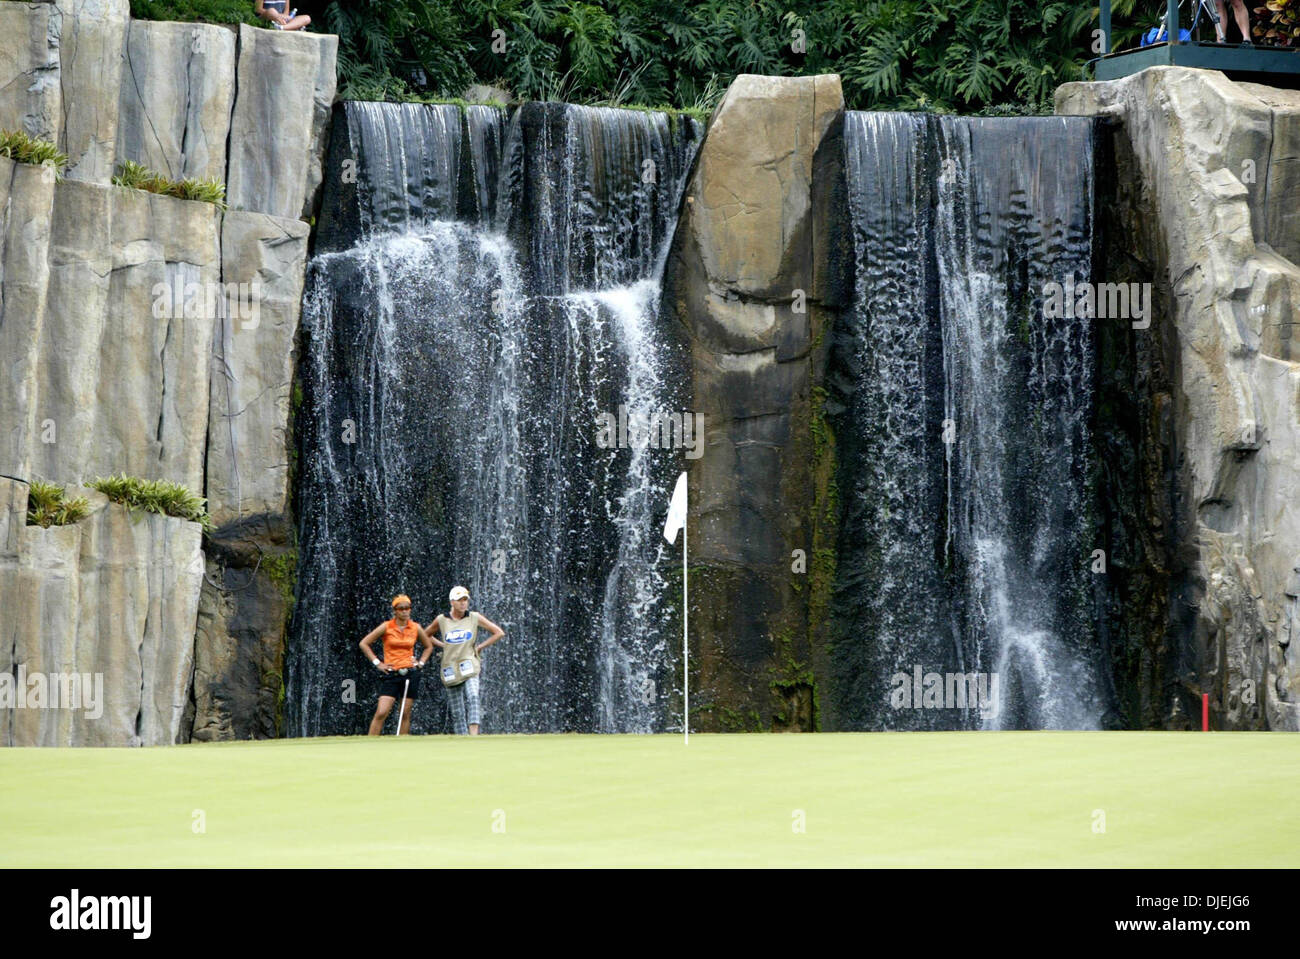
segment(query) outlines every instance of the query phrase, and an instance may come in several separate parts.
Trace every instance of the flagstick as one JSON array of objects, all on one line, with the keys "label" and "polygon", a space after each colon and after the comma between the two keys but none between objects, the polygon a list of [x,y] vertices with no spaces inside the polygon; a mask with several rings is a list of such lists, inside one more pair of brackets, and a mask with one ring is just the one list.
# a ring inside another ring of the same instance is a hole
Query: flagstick
[{"label": "flagstick", "polygon": [[688,598],[687,575],[687,522],[682,524],[683,546],[683,651],[684,673],[684,744],[689,745],[689,678],[688,645],[687,637],[688,629]]}]

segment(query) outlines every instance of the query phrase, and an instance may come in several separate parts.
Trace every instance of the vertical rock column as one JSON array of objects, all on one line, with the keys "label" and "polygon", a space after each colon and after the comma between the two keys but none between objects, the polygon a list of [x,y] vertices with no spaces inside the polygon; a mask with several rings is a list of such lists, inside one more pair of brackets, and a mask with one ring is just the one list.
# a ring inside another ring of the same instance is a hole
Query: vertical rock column
[{"label": "vertical rock column", "polygon": [[[191,23],[130,21],[127,0],[0,3],[0,126],[51,141],[70,156],[64,182],[56,183],[51,169],[0,163],[0,474],[10,477],[0,570],[0,669],[24,664],[49,670],[80,664],[102,669],[110,708],[95,726],[0,712],[0,741],[119,745],[187,740],[194,725],[203,739],[275,735],[284,637],[294,565],[289,530],[289,413],[293,355],[308,240],[335,85],[337,37]],[[27,482],[35,478],[71,486],[114,472],[178,482],[207,496],[215,522],[201,617],[198,610],[204,560],[197,523],[130,515],[99,500],[93,516],[62,529],[25,528]],[[229,209],[110,186],[115,167],[128,159],[175,178],[215,178],[226,185]]]},{"label": "vertical rock column", "polygon": [[820,382],[826,355],[825,330],[845,298],[843,224],[834,213],[843,210],[842,161],[843,98],[838,76],[782,78],[739,75],[710,120],[666,271],[664,305],[682,323],[691,343],[695,412],[704,416],[705,452],[690,468],[691,512],[692,726],[701,730],[818,728],[817,663],[825,658],[823,619],[832,566],[832,441],[822,419]]},{"label": "vertical rock column", "polygon": [[37,3],[6,3],[0,10],[0,36],[4,37],[5,52],[0,55],[0,125],[55,143],[69,158],[66,177],[93,183],[108,183],[113,173],[118,116],[117,101],[122,69],[122,50],[129,17],[129,0],[60,0]]},{"label": "vertical rock column", "polygon": [[[296,563],[290,509],[290,412],[295,342],[304,278],[308,225],[302,221],[230,210],[222,225],[223,281],[235,293],[217,327],[212,371],[207,470],[207,495],[215,529],[209,540],[209,576],[203,590],[196,647],[193,738],[203,740],[276,736],[278,732],[286,628],[291,605]],[[239,290],[248,290],[249,302],[239,303]]]},{"label": "vertical rock column", "polygon": [[0,745],[31,746],[164,745],[181,740],[189,679],[193,666],[193,634],[203,562],[199,524],[169,517],[131,512],[92,491],[81,491],[91,500],[91,516],[77,523],[48,529],[25,525],[28,485],[0,476],[0,662],[0,672],[16,675],[21,664],[26,682],[14,689],[24,704],[0,709]]},{"label": "vertical rock column", "polygon": [[329,35],[287,33],[241,25],[238,36],[237,89],[229,130],[228,203],[221,225],[222,280],[227,290],[226,309],[214,333],[207,449],[206,493],[215,528],[209,539],[208,574],[203,585],[196,641],[192,729],[195,740],[245,739],[278,736],[282,705],[285,642],[298,564],[291,517],[291,403],[295,350],[310,228],[306,221],[316,207],[334,94],[337,38]]},{"label": "vertical rock column", "polygon": [[237,32],[217,25],[133,20],[129,25],[124,49],[117,136],[118,161],[129,159],[174,179],[189,177],[226,180],[228,136],[235,95],[234,72]]},{"label": "vertical rock column", "polygon": [[1065,84],[1056,93],[1057,113],[1108,116],[1117,121],[1116,150],[1141,180],[1120,190],[1127,243],[1169,291],[1165,327],[1131,335],[1168,337],[1174,381],[1169,412],[1174,448],[1164,458],[1177,467],[1154,481],[1177,489],[1170,556],[1180,570],[1163,645],[1147,657],[1159,660],[1143,671],[1144,695],[1160,705],[1154,723],[1175,728],[1198,724],[1201,694],[1209,693],[1214,728],[1300,729],[1300,665],[1295,638],[1300,627],[1300,355],[1293,344],[1300,311],[1300,267],[1288,257],[1300,252],[1300,218],[1293,216],[1300,128],[1300,94],[1233,83],[1218,72],[1161,66],[1114,82]]}]

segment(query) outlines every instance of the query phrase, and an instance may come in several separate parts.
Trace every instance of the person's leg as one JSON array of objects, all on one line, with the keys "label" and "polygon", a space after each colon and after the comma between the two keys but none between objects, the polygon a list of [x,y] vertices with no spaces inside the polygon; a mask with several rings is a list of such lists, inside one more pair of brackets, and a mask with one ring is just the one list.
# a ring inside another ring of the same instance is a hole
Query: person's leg
[{"label": "person's leg", "polygon": [[1243,0],[1233,0],[1233,9],[1236,22],[1242,34],[1243,41],[1249,42],[1251,38],[1248,13]]},{"label": "person's leg", "polygon": [[481,710],[479,692],[479,676],[473,676],[461,685],[466,686],[467,716],[469,735],[478,735],[481,723]]},{"label": "person's leg", "polygon": [[370,725],[368,735],[375,736],[380,735],[384,723],[395,701],[395,697],[391,696],[380,696],[377,708]]},{"label": "person's leg", "polygon": [[289,31],[302,30],[311,23],[311,18],[307,15],[298,15],[283,26],[282,30]]},{"label": "person's leg", "polygon": [[1216,7],[1219,19],[1215,25],[1216,35],[1217,42],[1226,42],[1226,32],[1227,16],[1225,0],[1215,0]]},{"label": "person's leg", "polygon": [[448,700],[452,716],[454,732],[459,735],[469,734],[466,722],[466,709],[464,683],[458,685],[447,687]]}]

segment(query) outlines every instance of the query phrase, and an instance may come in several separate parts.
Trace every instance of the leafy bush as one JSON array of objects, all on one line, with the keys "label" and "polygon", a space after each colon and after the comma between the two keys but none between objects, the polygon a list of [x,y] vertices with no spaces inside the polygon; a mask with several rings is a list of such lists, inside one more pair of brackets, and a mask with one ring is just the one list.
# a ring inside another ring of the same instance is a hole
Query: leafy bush
[{"label": "leafy bush", "polygon": [[254,13],[254,0],[130,0],[131,16],[136,19],[182,21],[196,21],[220,24],[248,23],[253,25],[264,23]]},{"label": "leafy bush", "polygon": [[[1085,64],[1096,56],[1097,7],[1063,0],[700,0],[687,3],[649,0],[332,0],[320,8],[303,8],[314,17],[314,28],[338,34],[338,90],[342,98],[380,100],[449,99],[476,82],[508,89],[519,99],[559,99],[592,104],[655,103],[707,115],[739,72],[789,76],[834,73],[842,75],[847,106],[854,109],[913,109],[972,112],[1003,105],[1017,114],[1050,111],[1051,93],[1060,82],[1080,78]],[[132,0],[133,16],[218,22],[257,22],[251,0]],[[1155,2],[1138,18],[1134,0],[1113,3],[1113,50],[1125,47],[1161,16]],[[1267,0],[1270,12],[1293,10],[1300,0]]]},{"label": "leafy bush", "polygon": [[26,524],[44,527],[69,525],[85,518],[90,510],[88,499],[82,495],[68,500],[65,488],[38,480],[33,480],[29,487]]},{"label": "leafy bush", "polygon": [[1268,0],[1265,6],[1254,8],[1256,19],[1252,26],[1252,34],[1257,39],[1281,46],[1293,46],[1300,42],[1300,0]]},{"label": "leafy bush", "polygon": [[0,157],[5,157],[15,161],[35,165],[49,165],[54,167],[57,177],[62,178],[62,170],[69,161],[69,157],[57,149],[56,145],[47,141],[35,138],[21,131],[0,130]]},{"label": "leafy bush", "polygon": [[[324,8],[323,20],[315,20],[325,31],[338,34],[339,97],[361,99],[404,99],[415,93],[441,93],[451,97],[475,80],[466,58],[471,42],[470,25],[459,20],[459,3],[445,3],[438,0],[395,0],[383,3],[333,1]],[[518,0],[505,0],[505,6],[519,6]]]},{"label": "leafy bush", "polygon": [[184,199],[211,203],[226,210],[225,187],[218,179],[204,179],[188,178],[177,181],[168,178],[134,161],[126,160],[119,166],[117,174],[111,180],[116,185]]},{"label": "leafy bush", "polygon": [[124,475],[94,479],[90,485],[113,501],[131,508],[180,518],[200,523],[206,533],[212,531],[211,519],[206,509],[206,500],[196,495],[183,485],[166,481],[150,481]]},{"label": "leafy bush", "polygon": [[[379,7],[354,0],[334,0],[325,9],[323,28],[339,34],[340,96],[371,99],[454,96],[474,81],[506,88],[520,99],[559,99],[596,104],[651,103],[709,112],[738,72],[782,76],[840,73],[850,109],[918,109],[971,111],[1006,103],[1017,113],[1042,112],[1057,84],[1080,77],[1085,63],[1094,57],[1097,7],[1058,0],[706,0],[681,5],[658,0],[447,0],[394,0]],[[1116,0],[1113,12],[1113,49],[1131,42],[1139,31],[1133,16],[1134,0]]]}]

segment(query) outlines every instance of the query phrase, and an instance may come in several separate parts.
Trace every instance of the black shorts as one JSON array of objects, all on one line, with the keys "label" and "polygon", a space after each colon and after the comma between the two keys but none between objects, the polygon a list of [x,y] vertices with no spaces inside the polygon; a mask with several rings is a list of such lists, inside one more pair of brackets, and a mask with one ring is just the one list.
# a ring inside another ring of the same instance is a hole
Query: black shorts
[{"label": "black shorts", "polygon": [[404,687],[409,679],[409,687],[406,692],[407,699],[417,699],[422,670],[415,668],[409,668],[405,677],[396,672],[385,673],[380,683],[379,695],[392,697],[400,701]]}]

